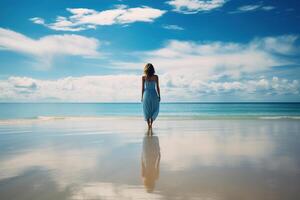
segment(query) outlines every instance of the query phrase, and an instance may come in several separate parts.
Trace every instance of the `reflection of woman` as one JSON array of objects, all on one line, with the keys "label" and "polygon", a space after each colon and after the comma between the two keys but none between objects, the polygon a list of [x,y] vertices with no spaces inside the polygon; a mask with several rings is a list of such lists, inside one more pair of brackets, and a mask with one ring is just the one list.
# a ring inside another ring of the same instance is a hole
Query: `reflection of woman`
[{"label": "reflection of woman", "polygon": [[144,137],[143,144],[143,149],[141,162],[142,164],[142,176],[144,185],[147,191],[148,192],[152,192],[154,188],[155,184],[155,181],[158,179],[159,175],[160,154],[159,140],[157,136],[150,136],[148,135]]}]

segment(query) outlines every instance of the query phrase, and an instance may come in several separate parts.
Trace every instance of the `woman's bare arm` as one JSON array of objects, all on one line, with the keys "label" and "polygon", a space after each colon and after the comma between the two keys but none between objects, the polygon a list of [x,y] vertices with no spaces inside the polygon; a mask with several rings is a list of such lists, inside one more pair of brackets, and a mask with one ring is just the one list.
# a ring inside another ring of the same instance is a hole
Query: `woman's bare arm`
[{"label": "woman's bare arm", "polygon": [[156,83],[157,87],[157,90],[159,98],[160,98],[160,93],[159,80],[158,75],[156,81],[157,85]]},{"label": "woman's bare arm", "polygon": [[143,101],[144,87],[144,80],[145,82],[144,77],[142,77],[142,90],[141,101]]}]

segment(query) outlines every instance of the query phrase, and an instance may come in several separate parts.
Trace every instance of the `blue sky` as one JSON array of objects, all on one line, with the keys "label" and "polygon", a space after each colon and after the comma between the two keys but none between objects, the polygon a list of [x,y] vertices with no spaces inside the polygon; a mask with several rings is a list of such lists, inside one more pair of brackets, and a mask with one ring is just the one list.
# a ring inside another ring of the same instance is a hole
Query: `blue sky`
[{"label": "blue sky", "polygon": [[144,65],[148,62],[153,63],[160,78],[163,101],[299,101],[300,53],[299,49],[300,19],[300,1],[289,1],[213,0],[209,1],[195,0],[138,1],[116,0],[93,0],[81,1],[53,0],[49,1],[35,0],[14,1],[0,0],[0,101],[30,101],[115,102],[124,101],[135,102],[140,100],[140,78]]}]

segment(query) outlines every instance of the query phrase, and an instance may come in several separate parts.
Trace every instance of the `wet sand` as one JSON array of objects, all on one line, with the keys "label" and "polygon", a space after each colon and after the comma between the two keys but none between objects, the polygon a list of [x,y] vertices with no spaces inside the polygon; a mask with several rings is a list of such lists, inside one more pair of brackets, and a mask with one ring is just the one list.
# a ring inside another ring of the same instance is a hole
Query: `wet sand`
[{"label": "wet sand", "polygon": [[154,124],[153,136],[147,136],[146,125],[142,119],[134,118],[108,118],[48,119],[0,123],[0,199],[11,200],[28,199],[32,200],[51,199],[176,199],[254,200],[300,199],[300,120],[210,120],[160,119]]}]

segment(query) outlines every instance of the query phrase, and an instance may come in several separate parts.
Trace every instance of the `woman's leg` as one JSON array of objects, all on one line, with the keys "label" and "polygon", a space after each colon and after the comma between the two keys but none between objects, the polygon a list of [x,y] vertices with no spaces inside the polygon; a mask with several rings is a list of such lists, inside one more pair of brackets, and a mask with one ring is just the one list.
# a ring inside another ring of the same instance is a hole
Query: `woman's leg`
[{"label": "woman's leg", "polygon": [[151,123],[150,119],[147,119],[148,129],[152,128],[151,127]]},{"label": "woman's leg", "polygon": [[150,122],[150,126],[152,129],[153,120],[151,117]]}]

